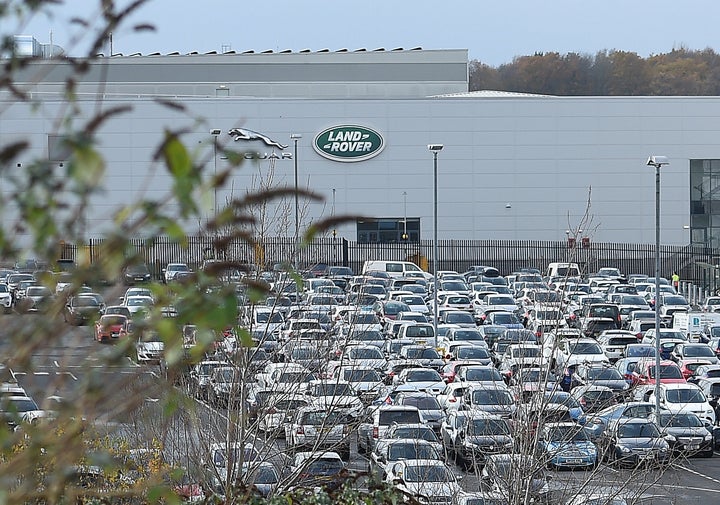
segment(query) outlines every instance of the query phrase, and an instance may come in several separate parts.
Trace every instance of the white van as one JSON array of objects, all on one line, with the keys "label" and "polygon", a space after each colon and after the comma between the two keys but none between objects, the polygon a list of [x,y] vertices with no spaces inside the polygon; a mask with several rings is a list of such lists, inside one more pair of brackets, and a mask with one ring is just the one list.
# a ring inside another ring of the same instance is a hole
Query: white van
[{"label": "white van", "polygon": [[581,277],[580,266],[576,263],[558,262],[554,262],[549,264],[545,274],[546,277],[561,277],[565,278],[570,277]]},{"label": "white van", "polygon": [[419,268],[415,263],[404,261],[395,261],[369,260],[364,262],[362,273],[365,274],[370,271],[379,271],[386,272],[391,277],[403,277],[408,275],[406,274],[422,274],[424,278],[432,280],[433,276]]}]

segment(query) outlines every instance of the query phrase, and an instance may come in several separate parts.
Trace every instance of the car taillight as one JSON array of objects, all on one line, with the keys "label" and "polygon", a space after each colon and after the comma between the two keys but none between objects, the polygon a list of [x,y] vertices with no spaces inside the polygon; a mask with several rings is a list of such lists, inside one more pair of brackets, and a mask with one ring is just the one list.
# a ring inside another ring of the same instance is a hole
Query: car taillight
[{"label": "car taillight", "polygon": [[581,397],[580,399],[580,403],[584,408],[587,404],[586,399],[583,397]]},{"label": "car taillight", "polygon": [[378,439],[379,437],[379,428],[377,427],[373,427],[372,436],[374,439]]},{"label": "car taillight", "polygon": [[267,414],[273,414],[277,413],[277,411],[276,409],[271,407],[267,410]]},{"label": "car taillight", "polygon": [[296,434],[303,435],[304,435],[304,427],[302,426],[298,426],[296,430]]},{"label": "car taillight", "polygon": [[453,403],[457,402],[457,399],[453,397],[448,399],[448,402]]},{"label": "car taillight", "polygon": [[349,426],[347,425],[343,425],[343,436],[345,436],[349,435]]}]

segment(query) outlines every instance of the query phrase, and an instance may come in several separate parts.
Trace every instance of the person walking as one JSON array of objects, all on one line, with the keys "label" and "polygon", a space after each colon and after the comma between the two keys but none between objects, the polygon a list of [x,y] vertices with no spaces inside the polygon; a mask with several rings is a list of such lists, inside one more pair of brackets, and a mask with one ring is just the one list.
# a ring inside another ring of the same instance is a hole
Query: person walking
[{"label": "person walking", "polygon": [[674,271],[671,278],[672,280],[672,284],[677,294],[678,291],[679,293],[679,283],[680,277],[676,271]]}]

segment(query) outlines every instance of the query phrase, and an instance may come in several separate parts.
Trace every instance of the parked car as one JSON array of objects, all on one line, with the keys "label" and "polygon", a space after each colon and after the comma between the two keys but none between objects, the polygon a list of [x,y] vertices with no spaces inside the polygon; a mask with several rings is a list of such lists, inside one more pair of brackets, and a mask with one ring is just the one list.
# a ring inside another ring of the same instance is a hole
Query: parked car
[{"label": "parked car", "polygon": [[152,277],[149,269],[147,265],[143,263],[137,264],[129,265],[122,270],[121,277],[122,283],[127,286],[151,282],[151,277]]},{"label": "parked car", "polygon": [[680,413],[664,412],[659,415],[653,414],[648,419],[656,423],[660,429],[663,437],[668,443],[674,454],[690,456],[697,455],[708,458],[713,457],[714,449],[713,425],[708,422],[704,422],[694,413]]},{"label": "parked car", "polygon": [[561,423],[546,423],[542,426],[539,436],[536,455],[540,462],[554,468],[578,467],[593,468],[598,464],[598,455],[596,447],[582,427],[572,422],[565,422]]},{"label": "parked car", "polygon": [[77,325],[85,324],[96,320],[102,316],[105,308],[105,304],[100,294],[84,293],[69,298],[64,310],[64,319],[66,323]]},{"label": "parked car", "polygon": [[127,317],[120,315],[103,315],[95,322],[94,334],[95,340],[102,343],[107,342],[116,341],[127,336],[129,332],[129,321]]},{"label": "parked car", "polygon": [[618,466],[635,467],[642,463],[651,465],[666,464],[671,460],[672,453],[668,444],[655,423],[649,422],[647,418],[621,418],[612,422],[596,440],[597,447],[602,458],[610,463]]}]

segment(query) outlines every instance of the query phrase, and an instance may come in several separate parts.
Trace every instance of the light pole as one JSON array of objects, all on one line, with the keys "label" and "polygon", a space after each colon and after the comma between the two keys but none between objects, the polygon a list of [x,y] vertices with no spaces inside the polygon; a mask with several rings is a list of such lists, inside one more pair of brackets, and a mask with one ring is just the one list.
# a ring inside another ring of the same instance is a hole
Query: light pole
[{"label": "light pole", "polygon": [[655,302],[654,306],[655,314],[655,393],[656,415],[660,415],[660,309],[661,302],[660,293],[660,193],[660,167],[670,164],[667,156],[650,156],[647,161],[647,165],[655,167],[656,174],[655,181],[656,198],[655,199],[655,245],[656,249],[655,266]]},{"label": "light pole", "polygon": [[218,213],[217,190],[217,139],[221,132],[221,129],[212,129],[210,132],[213,137],[213,151],[214,173],[214,181],[213,185],[214,193],[214,199],[213,203],[214,211],[214,218],[216,221]]},{"label": "light pole", "polygon": [[427,149],[433,153],[433,218],[434,222],[433,229],[433,273],[434,277],[433,290],[433,298],[434,314],[433,321],[434,335],[433,337],[434,347],[437,348],[438,303],[438,279],[437,275],[438,269],[438,222],[437,199],[437,158],[438,154],[443,148],[444,144],[429,144]]},{"label": "light pole", "polygon": [[298,141],[302,138],[302,134],[291,134],[290,138],[294,143],[294,152],[293,156],[294,162],[294,196],[295,218],[294,245],[294,252],[293,256],[294,260],[294,267],[297,271],[297,257],[299,245],[299,211],[298,188]]},{"label": "light pole", "polygon": [[407,192],[403,190],[402,196],[403,194],[403,206],[404,210],[403,215],[404,215],[403,222],[403,230],[402,237],[401,237],[403,241],[407,242],[408,238],[407,231]]}]

